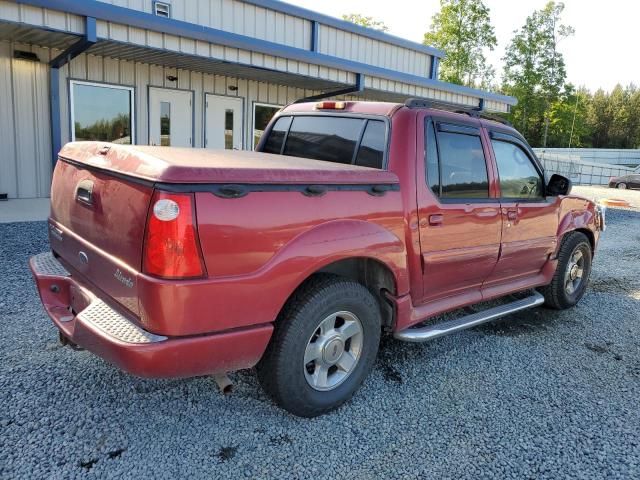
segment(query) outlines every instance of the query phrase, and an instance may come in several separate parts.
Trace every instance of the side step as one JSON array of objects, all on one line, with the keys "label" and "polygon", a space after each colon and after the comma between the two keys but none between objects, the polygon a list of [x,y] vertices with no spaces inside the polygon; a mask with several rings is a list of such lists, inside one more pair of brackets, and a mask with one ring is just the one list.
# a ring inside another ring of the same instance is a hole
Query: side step
[{"label": "side step", "polygon": [[504,316],[541,305],[544,301],[544,296],[535,291],[531,296],[503,305],[469,315],[452,320],[439,323],[418,328],[409,328],[395,333],[394,337],[399,340],[410,342],[423,342],[437,338],[479,325],[490,322]]}]

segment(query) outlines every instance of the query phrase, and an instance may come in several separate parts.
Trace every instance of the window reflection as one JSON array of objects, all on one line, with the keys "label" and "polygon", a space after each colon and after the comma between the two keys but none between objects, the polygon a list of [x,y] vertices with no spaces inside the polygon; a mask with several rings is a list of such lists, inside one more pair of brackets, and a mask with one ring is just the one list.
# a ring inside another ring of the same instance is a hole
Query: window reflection
[{"label": "window reflection", "polygon": [[171,132],[171,104],[168,102],[160,102],[160,142],[161,146],[171,146],[170,130]]},{"label": "window reflection", "polygon": [[133,92],[131,88],[113,86],[89,84],[72,82],[71,86],[73,98],[73,138],[77,141],[94,140],[125,144],[132,144],[132,115],[131,108]]}]

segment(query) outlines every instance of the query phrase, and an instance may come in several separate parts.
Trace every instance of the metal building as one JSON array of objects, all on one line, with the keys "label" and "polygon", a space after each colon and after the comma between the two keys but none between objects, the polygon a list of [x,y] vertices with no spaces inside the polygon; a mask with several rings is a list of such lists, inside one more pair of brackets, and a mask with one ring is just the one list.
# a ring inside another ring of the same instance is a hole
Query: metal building
[{"label": "metal building", "polygon": [[47,197],[57,151],[66,141],[88,139],[126,143],[217,148],[252,149],[268,121],[279,107],[301,98],[328,92],[348,98],[402,101],[408,97],[431,98],[503,112],[516,102],[513,98],[438,81],[437,73],[442,51],[274,0],[0,0],[0,192],[11,198]]}]

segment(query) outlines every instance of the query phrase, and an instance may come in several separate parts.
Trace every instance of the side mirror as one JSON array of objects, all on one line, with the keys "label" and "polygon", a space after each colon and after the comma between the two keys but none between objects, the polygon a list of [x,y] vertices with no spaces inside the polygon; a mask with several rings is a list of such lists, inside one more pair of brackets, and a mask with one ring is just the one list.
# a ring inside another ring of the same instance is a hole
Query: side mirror
[{"label": "side mirror", "polygon": [[547,183],[546,188],[546,193],[548,196],[567,195],[571,192],[572,186],[571,180],[561,175],[557,174],[553,174]]}]

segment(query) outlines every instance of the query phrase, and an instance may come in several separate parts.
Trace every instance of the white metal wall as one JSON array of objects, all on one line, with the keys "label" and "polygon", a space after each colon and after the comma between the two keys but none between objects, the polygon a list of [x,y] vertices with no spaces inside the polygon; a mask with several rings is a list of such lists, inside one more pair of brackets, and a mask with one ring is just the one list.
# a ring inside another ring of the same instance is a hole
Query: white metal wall
[{"label": "white metal wall", "polygon": [[[51,158],[49,96],[49,71],[47,62],[61,52],[55,50],[5,42],[0,42],[0,157],[0,193],[8,193],[10,198],[31,198],[48,196],[51,178]],[[109,83],[134,87],[135,95],[136,144],[148,144],[148,86],[193,90],[195,96],[194,111],[194,146],[203,147],[204,125],[204,99],[206,93],[234,96],[244,98],[244,137],[247,148],[251,145],[254,103],[282,105],[319,92],[285,86],[201,73],[90,55],[81,55],[60,70],[60,121],[63,144],[70,140],[69,79]],[[13,59],[13,49],[36,52],[40,59],[40,63]],[[168,81],[167,76],[177,76],[177,82]]]},{"label": "white metal wall", "polygon": [[319,52],[324,54],[347,59],[392,70],[424,77],[429,77],[432,57],[430,55],[377,40],[325,25],[321,25],[319,29]]},{"label": "white metal wall", "polygon": [[49,50],[25,45],[15,45],[20,50],[33,51],[41,58],[41,63],[29,61],[13,59],[11,43],[0,41],[0,193],[8,193],[10,198],[28,198],[48,196],[51,178],[51,148],[49,106],[49,79],[48,70]]},{"label": "white metal wall", "polygon": [[[307,50],[311,48],[311,21],[246,3],[239,0],[170,0],[172,18],[274,42]],[[428,77],[431,64],[431,56],[425,53],[384,42],[333,27],[321,24],[318,32],[319,52],[329,55],[348,59],[397,71]],[[152,13],[153,0],[100,0],[107,3],[146,12]]]}]

